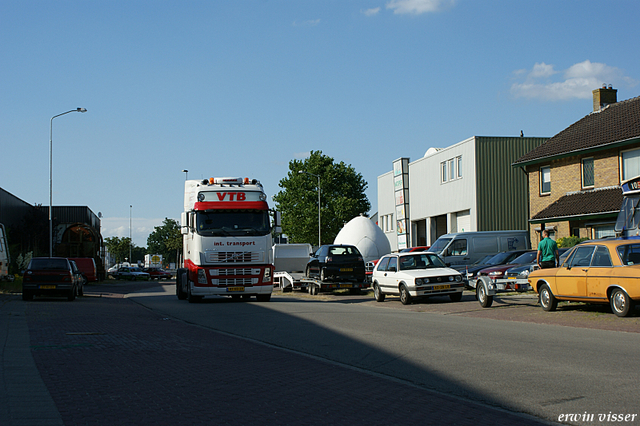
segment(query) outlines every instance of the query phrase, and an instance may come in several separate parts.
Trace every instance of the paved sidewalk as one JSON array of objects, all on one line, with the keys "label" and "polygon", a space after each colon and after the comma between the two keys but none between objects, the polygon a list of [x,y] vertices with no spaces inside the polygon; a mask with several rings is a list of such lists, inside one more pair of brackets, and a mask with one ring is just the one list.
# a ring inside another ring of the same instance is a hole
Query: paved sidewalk
[{"label": "paved sidewalk", "polygon": [[0,425],[27,425],[311,425],[534,425],[545,424],[526,417],[448,397],[403,383],[226,335],[160,316],[117,294],[101,297],[84,297],[72,302],[61,300],[38,300],[26,304],[13,295],[3,298],[0,322],[2,360]]}]

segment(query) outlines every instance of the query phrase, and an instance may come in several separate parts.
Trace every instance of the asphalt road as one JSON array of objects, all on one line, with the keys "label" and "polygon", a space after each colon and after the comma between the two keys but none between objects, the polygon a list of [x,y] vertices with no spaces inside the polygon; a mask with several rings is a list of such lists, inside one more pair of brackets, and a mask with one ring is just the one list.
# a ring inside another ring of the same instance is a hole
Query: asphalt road
[{"label": "asphalt road", "polygon": [[[608,424],[606,415],[629,415],[623,424],[640,424],[640,392],[637,385],[640,377],[637,366],[640,333],[639,317],[617,318],[604,307],[564,306],[556,313],[543,312],[532,296],[499,298],[491,309],[481,309],[471,294],[466,294],[462,302],[452,303],[446,298],[403,307],[397,299],[389,298],[383,303],[376,303],[371,296],[284,294],[276,292],[269,303],[235,302],[226,298],[212,298],[196,304],[176,300],[175,287],[169,284],[128,295],[130,299],[164,316],[243,338],[401,381],[422,388],[519,413],[526,413],[549,421],[576,424]],[[580,415],[579,421],[566,422],[564,415]],[[396,404],[393,395],[384,395],[391,405]],[[603,422],[598,422],[599,415],[605,415]]]}]

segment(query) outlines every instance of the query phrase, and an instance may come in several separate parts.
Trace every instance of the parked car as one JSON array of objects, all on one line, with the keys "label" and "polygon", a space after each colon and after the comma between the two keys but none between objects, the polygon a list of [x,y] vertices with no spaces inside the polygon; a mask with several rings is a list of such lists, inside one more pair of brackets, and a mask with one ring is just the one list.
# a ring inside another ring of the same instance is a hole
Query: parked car
[{"label": "parked car", "polygon": [[531,272],[528,278],[529,285],[539,294],[540,304],[545,311],[554,311],[557,307],[558,301],[574,301],[590,303],[610,304],[612,311],[619,317],[631,315],[634,311],[635,304],[640,300],[640,242],[624,239],[591,241],[573,247],[559,268],[541,269]]},{"label": "parked car", "polygon": [[163,279],[168,280],[172,278],[172,277],[171,273],[160,268],[156,268],[150,267],[148,268],[143,268],[142,271],[148,273],[150,277],[151,280],[155,279],[159,280]]},{"label": "parked car", "polygon": [[148,272],[143,272],[140,268],[136,267],[123,266],[119,268],[113,272],[109,272],[109,275],[116,279],[135,280],[149,280],[150,276]]},{"label": "parked car", "polygon": [[71,261],[67,258],[45,257],[31,259],[23,275],[22,290],[22,299],[26,301],[32,300],[34,296],[46,295],[57,296],[67,296],[69,301],[74,301],[77,295],[82,296],[84,279],[75,262]]},{"label": "parked car", "polygon": [[365,277],[368,282],[371,284],[373,271],[376,265],[379,261],[381,259],[376,259],[374,260],[365,262]]},{"label": "parked car", "polygon": [[98,279],[97,274],[97,270],[94,258],[68,258],[75,262],[78,268],[81,272],[87,281],[97,281]]},{"label": "parked car", "polygon": [[382,257],[374,269],[372,278],[375,298],[377,302],[383,302],[386,295],[399,295],[401,303],[405,305],[410,304],[414,298],[448,295],[452,301],[461,301],[464,286],[462,274],[454,269],[447,267],[442,259],[437,254],[421,252],[423,253],[404,253],[390,254]]},{"label": "parked car", "polygon": [[477,279],[478,272],[489,267],[493,267],[510,263],[511,261],[525,253],[531,250],[514,250],[512,251],[507,251],[484,257],[479,263],[467,266],[461,265],[452,266],[452,268],[457,270],[464,274],[465,279],[467,283]]},{"label": "parked car", "polygon": [[[533,258],[531,262],[522,264],[516,264],[516,258],[510,266],[504,273],[504,278],[517,279],[526,279],[530,273],[535,270],[539,269],[536,259],[537,251],[534,251]],[[569,248],[559,248],[560,260],[560,265],[566,259],[566,255],[568,255]]]},{"label": "parked car", "polygon": [[487,231],[454,233],[442,235],[431,245],[429,251],[440,255],[447,265],[470,265],[489,254],[493,254],[504,251],[527,250],[530,248],[529,231],[524,230],[516,231]]},{"label": "parked car", "polygon": [[365,265],[362,255],[356,247],[351,245],[323,245],[312,255],[307,264],[305,272],[306,277],[310,278],[317,277],[320,281],[339,280],[361,282],[365,281]]},{"label": "parked car", "polygon": [[400,250],[401,253],[408,252],[429,251],[430,246],[415,246],[417,247],[406,248],[402,250]]}]

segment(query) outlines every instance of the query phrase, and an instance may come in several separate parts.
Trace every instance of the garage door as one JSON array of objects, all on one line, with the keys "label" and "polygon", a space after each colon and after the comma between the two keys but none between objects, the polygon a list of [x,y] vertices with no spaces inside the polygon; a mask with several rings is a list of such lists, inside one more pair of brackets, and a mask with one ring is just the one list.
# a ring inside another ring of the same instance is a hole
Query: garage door
[{"label": "garage door", "polygon": [[469,232],[471,229],[470,210],[460,212],[456,213],[457,232]]}]

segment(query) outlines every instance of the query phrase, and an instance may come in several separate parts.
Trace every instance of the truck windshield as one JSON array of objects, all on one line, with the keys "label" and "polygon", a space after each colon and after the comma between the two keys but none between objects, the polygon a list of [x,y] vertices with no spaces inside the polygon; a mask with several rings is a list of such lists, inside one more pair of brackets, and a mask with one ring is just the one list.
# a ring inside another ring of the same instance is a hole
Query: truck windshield
[{"label": "truck windshield", "polygon": [[197,234],[205,236],[260,236],[267,235],[270,231],[269,219],[268,212],[264,210],[214,210],[216,211],[197,212],[196,217],[196,222]]}]

